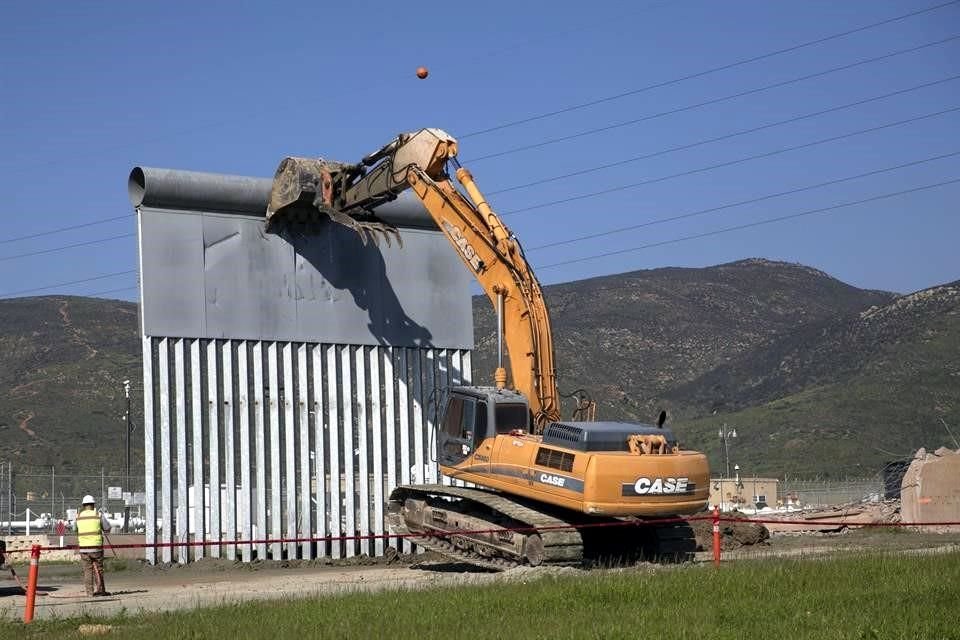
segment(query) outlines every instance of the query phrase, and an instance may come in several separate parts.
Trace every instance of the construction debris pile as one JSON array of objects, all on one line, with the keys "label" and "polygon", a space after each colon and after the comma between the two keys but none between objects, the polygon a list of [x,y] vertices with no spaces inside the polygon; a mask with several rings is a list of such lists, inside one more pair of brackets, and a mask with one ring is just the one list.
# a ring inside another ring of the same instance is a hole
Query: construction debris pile
[{"label": "construction debris pile", "polygon": [[771,534],[797,534],[817,532],[835,532],[850,528],[857,528],[865,525],[900,522],[900,501],[895,499],[876,502],[859,502],[842,505],[821,507],[815,509],[787,512],[764,513],[761,517],[766,521],[766,527]]},{"label": "construction debris pile", "polygon": [[[927,523],[932,522],[960,522],[960,449],[954,450],[943,447],[931,453],[921,448],[915,455],[913,460],[905,473],[901,487],[901,510],[903,522]],[[943,532],[951,530],[960,530],[960,527],[947,527],[925,526],[921,530],[936,532]]]},{"label": "construction debris pile", "polygon": [[875,500],[863,500],[840,505],[785,511],[773,511],[757,514],[754,519],[763,519],[770,534],[830,533],[872,525],[921,523],[916,530],[928,532],[941,532],[960,531],[959,526],[933,526],[925,523],[960,522],[960,449],[954,450],[943,447],[931,453],[922,448],[916,452],[902,479],[899,499]]}]

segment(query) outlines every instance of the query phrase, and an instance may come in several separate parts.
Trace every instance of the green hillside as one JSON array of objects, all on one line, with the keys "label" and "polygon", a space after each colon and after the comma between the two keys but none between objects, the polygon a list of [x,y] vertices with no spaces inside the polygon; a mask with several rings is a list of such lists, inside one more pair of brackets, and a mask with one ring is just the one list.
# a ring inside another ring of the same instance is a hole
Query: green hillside
[{"label": "green hillside", "polygon": [[[888,460],[909,455],[918,447],[951,444],[941,419],[960,435],[960,286],[956,283],[905,296],[858,289],[805,266],[761,260],[750,260],[700,269],[669,268],[627,273],[545,287],[553,323],[561,390],[586,389],[599,403],[599,417],[650,422],[663,407],[686,445],[709,452],[714,469],[723,467],[717,428],[724,423],[737,426],[739,437],[732,443],[731,458],[751,474],[855,476],[875,472]],[[65,296],[0,300],[0,461],[12,461],[18,471],[56,469],[59,474],[121,472],[124,458],[123,379],[134,381],[133,421],[142,425],[141,362],[135,303]],[[474,381],[489,382],[495,362],[494,319],[488,299],[475,298]],[[142,465],[142,431],[135,432],[134,466]]]}]

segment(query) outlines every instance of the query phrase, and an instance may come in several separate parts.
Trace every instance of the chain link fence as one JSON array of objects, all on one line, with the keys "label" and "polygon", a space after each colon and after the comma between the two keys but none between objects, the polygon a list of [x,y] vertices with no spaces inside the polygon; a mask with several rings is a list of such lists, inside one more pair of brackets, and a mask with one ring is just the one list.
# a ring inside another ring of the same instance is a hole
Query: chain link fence
[{"label": "chain link fence", "polygon": [[53,531],[57,521],[74,519],[74,513],[80,506],[83,496],[91,495],[97,500],[97,506],[113,520],[122,520],[128,507],[131,519],[142,515],[143,505],[135,503],[143,497],[144,480],[141,471],[127,479],[123,471],[102,469],[97,473],[88,471],[84,473],[65,472],[54,467],[42,467],[19,465],[10,461],[0,461],[0,535],[14,535],[25,531],[28,511],[32,531],[42,532]]}]

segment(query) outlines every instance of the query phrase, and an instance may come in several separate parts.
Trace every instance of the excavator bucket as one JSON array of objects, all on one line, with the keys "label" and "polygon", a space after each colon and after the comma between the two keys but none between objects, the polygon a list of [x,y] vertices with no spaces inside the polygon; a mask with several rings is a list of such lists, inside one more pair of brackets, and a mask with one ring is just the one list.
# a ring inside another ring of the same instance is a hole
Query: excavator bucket
[{"label": "excavator bucket", "polygon": [[402,247],[402,241],[396,228],[375,218],[371,212],[361,209],[348,212],[340,210],[337,206],[338,194],[348,187],[351,179],[361,171],[357,166],[311,158],[287,157],[280,164],[273,179],[266,214],[266,225],[268,230],[294,225],[301,231],[316,231],[326,218],[352,229],[360,235],[365,246],[370,239],[376,245],[381,234],[389,246],[394,238]]}]

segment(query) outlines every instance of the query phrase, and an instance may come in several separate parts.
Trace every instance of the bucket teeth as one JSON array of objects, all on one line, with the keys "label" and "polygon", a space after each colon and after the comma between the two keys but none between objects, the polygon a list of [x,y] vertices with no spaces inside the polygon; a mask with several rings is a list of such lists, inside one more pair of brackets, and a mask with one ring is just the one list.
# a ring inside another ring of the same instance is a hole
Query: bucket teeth
[{"label": "bucket teeth", "polygon": [[318,210],[329,216],[331,220],[355,231],[360,237],[365,247],[370,240],[375,246],[379,246],[379,237],[382,235],[388,246],[392,246],[391,239],[395,239],[400,247],[402,247],[402,239],[398,229],[391,225],[377,221],[359,220],[348,214],[315,201],[314,204]]}]

